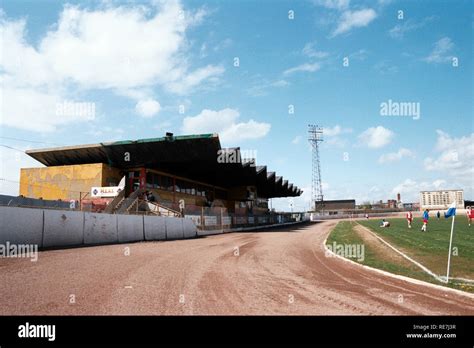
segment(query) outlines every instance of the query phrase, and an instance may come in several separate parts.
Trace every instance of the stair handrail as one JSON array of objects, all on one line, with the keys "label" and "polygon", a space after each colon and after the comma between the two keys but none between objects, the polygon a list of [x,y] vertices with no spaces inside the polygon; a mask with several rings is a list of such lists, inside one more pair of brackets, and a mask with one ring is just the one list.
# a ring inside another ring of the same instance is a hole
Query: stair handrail
[{"label": "stair handrail", "polygon": [[130,212],[135,205],[136,204],[141,200],[137,197],[133,200],[133,201],[126,209],[127,213],[131,213]]},{"label": "stair handrail", "polygon": [[130,197],[123,198],[125,199],[123,200],[127,200],[131,203],[129,205],[123,208],[123,211],[120,210],[122,210],[122,206],[116,211],[121,211],[122,213],[129,212],[129,208],[134,205],[140,194],[144,193],[144,189],[138,189],[128,196]]},{"label": "stair handrail", "polygon": [[125,198],[125,190],[121,190],[107,206],[104,210],[104,213],[113,213],[116,207],[120,202],[121,200]]},{"label": "stair handrail", "polygon": [[178,211],[163,205],[153,201],[142,200],[150,204],[157,206],[157,207],[168,211],[174,214],[175,216],[182,217],[182,216],[181,212]]}]

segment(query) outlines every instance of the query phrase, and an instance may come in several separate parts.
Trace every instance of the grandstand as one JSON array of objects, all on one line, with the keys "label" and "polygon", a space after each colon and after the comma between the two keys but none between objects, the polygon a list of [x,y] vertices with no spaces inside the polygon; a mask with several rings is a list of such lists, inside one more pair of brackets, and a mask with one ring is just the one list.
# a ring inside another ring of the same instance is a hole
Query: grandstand
[{"label": "grandstand", "polygon": [[[20,194],[29,198],[76,201],[83,210],[103,211],[111,213],[138,213],[142,211],[152,211],[174,215],[184,215],[194,217],[198,220],[205,215],[211,216],[231,215],[241,219],[263,218],[269,214],[268,200],[275,197],[293,197],[301,195],[302,191],[274,172],[268,171],[266,166],[257,166],[253,159],[242,160],[239,148],[221,148],[218,134],[212,134],[177,136],[168,133],[165,137],[157,138],[31,150],[25,151],[29,155],[46,166],[37,168],[22,168],[20,178]],[[97,192],[109,192],[102,195]],[[230,156],[222,156],[223,152]],[[146,200],[146,204],[139,203]],[[122,181],[123,187],[119,186]]]}]

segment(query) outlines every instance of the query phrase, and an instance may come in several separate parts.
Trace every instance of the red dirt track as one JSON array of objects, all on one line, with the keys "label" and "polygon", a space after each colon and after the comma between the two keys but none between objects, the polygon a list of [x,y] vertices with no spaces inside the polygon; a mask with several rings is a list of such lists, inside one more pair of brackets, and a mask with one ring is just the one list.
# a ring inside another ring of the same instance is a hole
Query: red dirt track
[{"label": "red dirt track", "polygon": [[[233,315],[257,314],[322,315],[442,315],[474,315],[474,298],[425,285],[415,284],[371,271],[337,258],[325,256],[323,243],[336,221],[289,227],[264,232],[233,233],[188,240],[112,245],[40,252],[38,262],[32,262],[28,259],[0,259],[0,315],[128,315],[216,314]],[[123,255],[126,247],[130,248],[130,256]],[[75,303],[70,303],[71,295],[75,295]]]}]

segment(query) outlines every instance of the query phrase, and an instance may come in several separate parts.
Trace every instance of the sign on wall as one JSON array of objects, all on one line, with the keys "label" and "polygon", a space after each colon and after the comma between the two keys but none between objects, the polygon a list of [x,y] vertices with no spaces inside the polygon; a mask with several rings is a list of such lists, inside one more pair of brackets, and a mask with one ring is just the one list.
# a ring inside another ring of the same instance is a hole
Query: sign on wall
[{"label": "sign on wall", "polygon": [[199,215],[186,215],[185,218],[189,218],[190,219],[194,222],[196,226],[201,226],[201,216]]},{"label": "sign on wall", "polygon": [[91,190],[91,197],[95,198],[100,197],[114,197],[118,195],[123,189],[123,187],[117,186],[112,186],[110,187],[92,187]]},{"label": "sign on wall", "polygon": [[119,186],[99,187],[91,187],[91,196],[92,198],[109,197],[114,197],[118,195],[125,187],[125,182],[126,178],[124,175],[121,180],[118,185]]},{"label": "sign on wall", "polygon": [[215,216],[204,216],[204,221],[206,226],[213,226],[217,225],[217,217]]}]

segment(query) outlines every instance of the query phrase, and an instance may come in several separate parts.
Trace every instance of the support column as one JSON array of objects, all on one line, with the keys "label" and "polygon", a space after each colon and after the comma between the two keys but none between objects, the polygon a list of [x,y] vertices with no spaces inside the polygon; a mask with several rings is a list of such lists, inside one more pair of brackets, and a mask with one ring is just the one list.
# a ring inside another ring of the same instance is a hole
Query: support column
[{"label": "support column", "polygon": [[142,168],[140,168],[139,177],[139,188],[141,189],[145,189],[146,187],[146,171],[144,167]]}]

